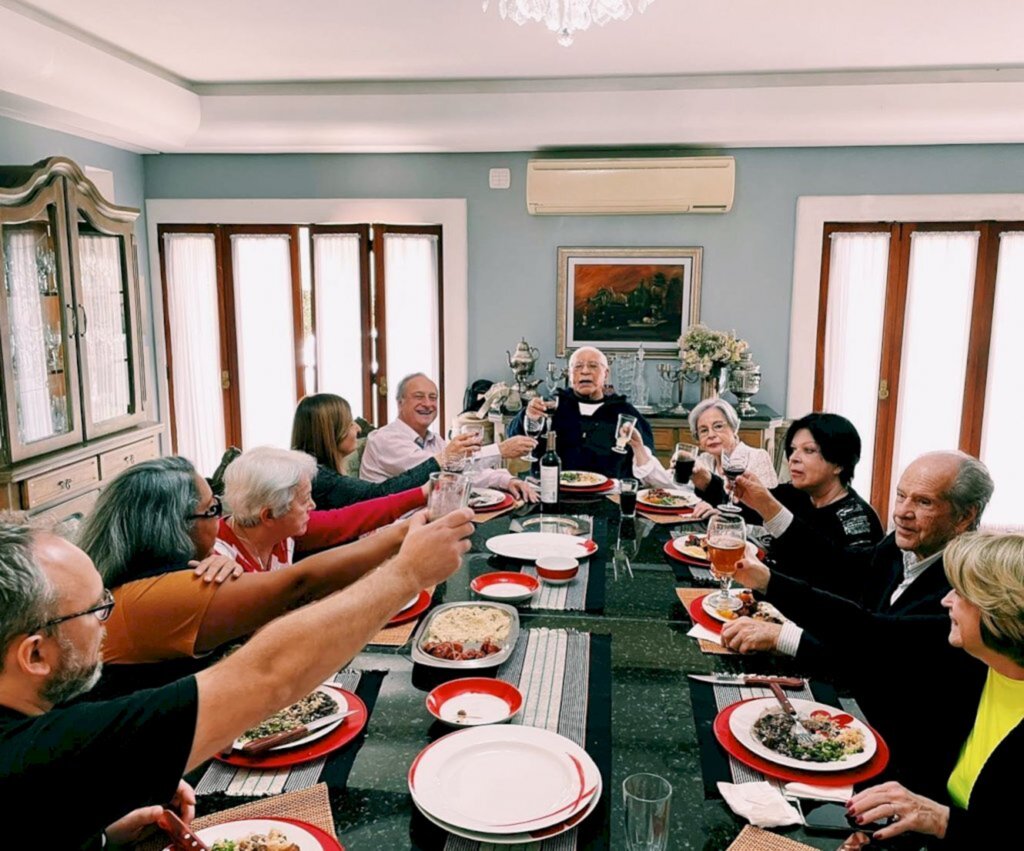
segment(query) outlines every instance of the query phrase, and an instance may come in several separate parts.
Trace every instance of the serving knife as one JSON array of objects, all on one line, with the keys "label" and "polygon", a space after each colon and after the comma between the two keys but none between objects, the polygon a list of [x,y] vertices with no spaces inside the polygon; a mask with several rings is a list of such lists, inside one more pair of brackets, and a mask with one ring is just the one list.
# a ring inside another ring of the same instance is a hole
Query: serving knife
[{"label": "serving knife", "polygon": [[209,847],[193,833],[190,827],[184,824],[174,812],[165,808],[157,819],[157,825],[171,837],[172,847],[186,851],[210,851]]},{"label": "serving knife", "polygon": [[688,674],[691,679],[718,685],[770,686],[774,684],[786,688],[796,689],[805,686],[805,681],[801,678],[754,675],[740,675],[722,674],[700,675]]},{"label": "serving knife", "polygon": [[338,712],[315,720],[299,727],[249,741],[238,750],[249,756],[259,755],[275,747],[295,741],[304,737],[314,731],[356,713],[359,710],[350,710],[343,712]]}]

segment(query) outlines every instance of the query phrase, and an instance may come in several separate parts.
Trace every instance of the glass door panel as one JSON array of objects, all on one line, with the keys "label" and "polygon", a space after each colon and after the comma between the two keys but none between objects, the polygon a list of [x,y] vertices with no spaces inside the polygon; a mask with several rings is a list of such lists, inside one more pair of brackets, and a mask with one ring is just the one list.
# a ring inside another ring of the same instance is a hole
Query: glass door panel
[{"label": "glass door panel", "polygon": [[67,256],[63,238],[63,220],[56,199],[61,188],[58,184],[40,196],[29,208],[0,210],[0,254],[3,274],[2,345],[4,362],[9,365],[5,397],[10,427],[10,461],[15,461],[75,443],[82,438],[77,401],[78,383],[73,343],[74,319],[67,283]]}]

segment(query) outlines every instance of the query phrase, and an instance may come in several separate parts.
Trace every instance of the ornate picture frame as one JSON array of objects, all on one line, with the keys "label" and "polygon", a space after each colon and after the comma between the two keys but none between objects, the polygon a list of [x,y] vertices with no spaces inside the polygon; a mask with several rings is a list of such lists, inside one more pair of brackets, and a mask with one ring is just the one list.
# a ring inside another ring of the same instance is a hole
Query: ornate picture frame
[{"label": "ornate picture frame", "polygon": [[634,352],[642,345],[650,357],[674,358],[678,353],[678,338],[688,326],[699,321],[702,247],[624,247],[620,248],[558,247],[556,355],[562,357],[570,351],[585,345],[594,346],[606,352]]}]

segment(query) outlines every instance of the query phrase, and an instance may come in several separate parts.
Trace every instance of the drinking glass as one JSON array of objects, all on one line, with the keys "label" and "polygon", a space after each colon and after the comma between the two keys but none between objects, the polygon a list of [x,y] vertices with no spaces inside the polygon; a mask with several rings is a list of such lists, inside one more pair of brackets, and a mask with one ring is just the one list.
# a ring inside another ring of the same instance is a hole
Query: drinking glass
[{"label": "drinking glass", "polygon": [[672,793],[672,786],[666,779],[654,774],[635,774],[626,778],[623,783],[625,838],[628,851],[665,851],[668,846],[670,804]]},{"label": "drinking glass", "polygon": [[637,418],[631,415],[625,414],[621,414],[618,418],[615,432],[616,438],[616,444],[612,449],[619,454],[626,454],[626,447],[632,435]]},{"label": "drinking glass", "polygon": [[443,471],[430,474],[430,486],[427,505],[427,511],[428,521],[434,521],[452,512],[464,507],[468,504],[471,486],[471,479],[462,473]]},{"label": "drinking glass", "polygon": [[737,562],[744,557],[746,544],[746,530],[743,518],[735,515],[720,515],[710,518],[706,541],[712,573],[722,584],[719,593],[711,597],[710,601],[713,607],[720,610],[735,611],[741,607],[741,602],[729,594],[729,588],[736,570]]},{"label": "drinking glass", "polygon": [[692,443],[680,442],[676,444],[672,459],[672,468],[674,481],[679,487],[689,484],[700,448]]},{"label": "drinking glass", "polygon": [[[539,437],[547,430],[547,417],[542,417],[536,420],[525,414],[523,423],[526,436],[539,440]],[[535,456],[534,449],[530,449],[530,453],[523,459],[532,463],[540,460]]]},{"label": "drinking glass", "polygon": [[638,480],[634,478],[621,478],[619,484],[619,491],[621,515],[628,518],[635,517],[639,484]]},{"label": "drinking glass", "polygon": [[721,458],[723,472],[728,484],[729,498],[725,504],[718,506],[719,510],[735,513],[739,513],[741,509],[737,502],[735,495],[735,483],[737,478],[746,471],[746,454],[739,455],[723,452]]}]

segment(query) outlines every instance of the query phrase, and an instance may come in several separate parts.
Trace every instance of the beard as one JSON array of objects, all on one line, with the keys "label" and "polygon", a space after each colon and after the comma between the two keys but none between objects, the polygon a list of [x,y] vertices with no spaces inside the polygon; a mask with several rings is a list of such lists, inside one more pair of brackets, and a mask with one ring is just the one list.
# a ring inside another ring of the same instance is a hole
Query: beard
[{"label": "beard", "polygon": [[102,659],[98,657],[90,661],[83,658],[83,654],[66,637],[58,636],[58,644],[62,653],[62,663],[60,668],[54,673],[40,692],[40,696],[53,705],[65,703],[91,690],[99,681],[102,671]]}]

